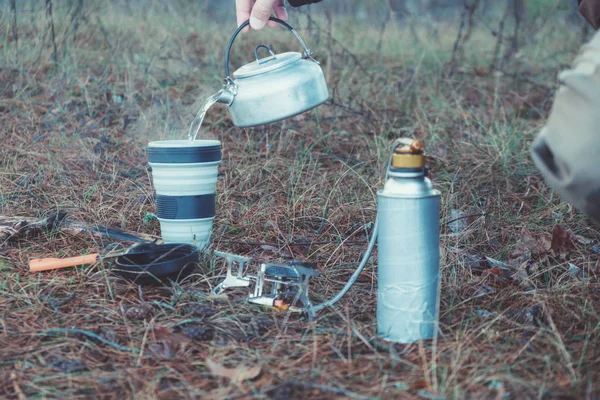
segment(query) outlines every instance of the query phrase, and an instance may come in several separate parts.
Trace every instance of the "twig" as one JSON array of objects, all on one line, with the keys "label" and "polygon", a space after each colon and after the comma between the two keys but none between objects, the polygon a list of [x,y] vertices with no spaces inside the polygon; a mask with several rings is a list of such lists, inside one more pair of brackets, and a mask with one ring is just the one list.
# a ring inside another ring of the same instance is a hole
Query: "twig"
[{"label": "twig", "polygon": [[514,23],[513,35],[511,39],[511,45],[505,53],[504,58],[504,64],[509,61],[512,56],[518,52],[519,46],[519,34],[521,23],[523,18],[522,13],[524,12],[523,5],[521,0],[512,0],[513,6],[513,16],[515,24]]},{"label": "twig", "polygon": [[467,9],[466,0],[465,1],[465,5],[461,14],[460,24],[458,32],[457,37],[454,43],[453,48],[451,59],[449,63],[450,66],[450,70],[447,75],[449,77],[453,75],[456,69],[456,61],[459,48],[462,41],[462,37],[464,28],[466,21]]},{"label": "twig", "polygon": [[237,244],[252,246],[270,246],[280,248],[300,246],[322,245],[331,244],[341,244],[342,242],[345,244],[365,244],[369,241],[366,240],[348,241],[335,241],[333,240],[329,241],[313,242],[299,243],[295,242],[289,243],[283,243],[259,242],[245,241],[227,240],[226,243]]},{"label": "twig", "polygon": [[479,0],[473,0],[473,2],[470,7],[469,10],[468,20],[466,32],[463,39],[463,43],[466,43],[470,38],[472,34],[473,30],[474,22],[473,24],[474,16],[476,11],[479,6]]},{"label": "twig", "polygon": [[82,15],[83,5],[83,0],[78,0],[78,5],[77,7],[78,13],[74,15],[74,22],[72,34],[72,39],[74,43],[77,37],[77,32],[79,28],[81,18],[76,18]]},{"label": "twig", "polygon": [[[342,53],[348,55],[354,62],[357,67],[369,78],[373,81],[375,79],[375,75],[367,68],[361,63],[358,57],[354,54],[345,46],[338,40],[331,35],[331,31],[329,31],[328,39],[336,44],[336,46],[342,50]],[[322,32],[326,32],[320,25],[313,21],[312,17],[308,13],[306,14],[310,22],[313,23],[317,31]]]},{"label": "twig", "polygon": [[345,105],[341,103],[336,102],[335,100],[335,96],[332,96],[332,99],[327,103],[330,105],[341,108],[346,111],[366,118],[366,114],[363,112],[355,109],[348,105]]},{"label": "twig", "polygon": [[96,17],[96,21],[100,30],[102,33],[108,46],[112,53],[113,46],[110,40],[110,36],[108,32],[104,26],[101,20],[97,15]]},{"label": "twig", "polygon": [[25,238],[34,237],[45,231],[50,231],[60,224],[67,214],[63,212],[56,212],[45,218],[30,218],[10,217],[0,216],[0,248],[9,243],[20,238]]},{"label": "twig", "polygon": [[321,218],[321,223],[317,230],[316,229],[315,233],[320,234],[323,230],[327,221],[327,217],[329,210],[329,203],[327,203],[325,207],[323,212],[323,216]]},{"label": "twig", "polygon": [[383,42],[384,34],[386,30],[387,26],[391,19],[391,8],[389,2],[389,0],[385,1],[386,10],[386,14],[385,19],[381,25],[381,27],[379,33],[379,38],[376,47],[377,52],[380,53],[381,51],[382,46]]},{"label": "twig", "polygon": [[10,379],[12,382],[14,391],[18,394],[17,395],[19,400],[23,400],[27,399],[27,398],[24,393],[17,380],[17,376],[15,372],[10,373]]},{"label": "twig", "polygon": [[557,328],[552,318],[551,313],[546,305],[543,309],[551,329],[551,331],[554,336],[557,343],[555,345],[558,351],[563,354],[564,360],[564,364],[567,368],[573,380],[577,379],[577,374],[574,369],[572,359],[570,354],[567,350],[563,340],[560,333]]},{"label": "twig", "polygon": [[157,52],[153,54],[146,67],[144,73],[145,76],[147,76],[148,72],[154,61],[157,55],[162,53],[167,42],[169,38],[169,36],[167,36],[162,42]]},{"label": "twig", "polygon": [[162,307],[174,312],[177,311],[176,308],[175,308],[167,303],[162,301],[152,300],[148,302],[148,303],[155,306]]},{"label": "twig", "polygon": [[67,50],[67,43],[69,35],[69,31],[73,26],[73,40],[75,40],[75,35],[77,30],[79,26],[79,22],[80,18],[79,17],[83,7],[83,0],[77,0],[77,3],[72,10],[68,25],[65,28],[61,45],[61,48],[63,52],[63,58],[66,54]]},{"label": "twig", "polygon": [[[35,6],[38,4],[39,0],[31,0],[30,20],[30,23],[36,33],[37,33],[36,16],[36,11],[37,11]],[[28,11],[22,9],[22,13],[23,11],[27,12]]]},{"label": "twig", "polygon": [[[504,33],[505,23],[508,17],[510,9],[510,1],[508,1],[506,9],[504,14],[499,24],[499,28],[497,34],[497,39],[494,51],[492,62],[490,68],[492,71],[499,67],[497,66],[500,50],[503,43],[503,37]],[[499,68],[501,70],[501,64]]]},{"label": "twig", "polygon": [[17,65],[19,62],[19,42],[18,38],[17,17],[16,0],[10,0],[10,6],[12,14],[12,33],[13,39],[15,42],[16,55],[16,59]]},{"label": "twig", "polygon": [[141,302],[146,302],[144,297],[143,292],[142,286],[140,283],[138,286],[138,291],[139,297]]},{"label": "twig", "polygon": [[122,346],[116,343],[106,339],[92,332],[84,330],[79,329],[65,328],[50,328],[39,334],[40,335],[55,335],[65,333],[79,334],[87,336],[95,339],[118,350],[136,353],[139,351],[133,348]]},{"label": "twig", "polygon": [[52,0],[46,0],[45,5],[46,3],[46,14],[48,21],[48,29],[50,32],[53,48],[52,59],[55,64],[58,56],[57,48],[55,31],[55,27],[53,18],[52,7]]},{"label": "twig", "polygon": [[458,33],[453,48],[451,59],[449,63],[450,69],[447,76],[451,77],[456,72],[456,63],[458,56],[462,57],[464,46],[471,36],[473,25],[473,20],[475,12],[479,4],[479,0],[473,0],[472,4],[469,4],[469,0],[464,0],[464,6],[463,11],[461,14],[461,18]]},{"label": "twig", "polygon": [[168,323],[164,326],[170,328],[187,324],[192,323],[203,323],[207,322],[207,319],[203,318],[189,318],[191,319],[186,319],[178,322],[174,322]]}]

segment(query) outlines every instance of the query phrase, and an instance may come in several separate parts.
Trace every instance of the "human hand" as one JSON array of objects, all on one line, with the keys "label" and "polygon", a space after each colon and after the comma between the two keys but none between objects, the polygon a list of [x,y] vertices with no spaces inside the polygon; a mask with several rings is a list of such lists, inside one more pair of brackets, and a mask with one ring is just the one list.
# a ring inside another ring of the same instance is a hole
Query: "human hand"
[{"label": "human hand", "polygon": [[[269,26],[275,26],[276,22],[269,21],[269,17],[275,12],[275,16],[283,21],[287,21],[288,17],[284,4],[284,0],[236,0],[236,10],[238,26],[250,19],[250,26],[252,29],[259,30],[263,28],[267,22]],[[246,27],[242,32],[246,32],[250,29]]]}]

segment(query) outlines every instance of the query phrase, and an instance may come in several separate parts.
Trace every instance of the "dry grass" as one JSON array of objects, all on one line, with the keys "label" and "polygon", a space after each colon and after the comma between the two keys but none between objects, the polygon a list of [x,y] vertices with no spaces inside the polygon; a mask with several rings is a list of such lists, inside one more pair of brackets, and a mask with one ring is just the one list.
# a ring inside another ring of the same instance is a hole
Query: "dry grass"
[{"label": "dry grass", "polygon": [[[600,394],[600,288],[596,228],[550,192],[528,159],[528,145],[548,112],[556,70],[571,58],[578,45],[578,29],[557,22],[561,36],[544,27],[507,70],[514,74],[497,75],[486,73],[494,38],[478,29],[455,77],[443,78],[444,61],[449,60],[456,29],[443,24],[438,40],[419,27],[420,43],[406,27],[388,27],[379,53],[375,53],[379,30],[338,20],[330,33],[341,42],[330,41],[328,28],[308,30],[305,17],[294,13],[300,31],[322,62],[335,100],[314,112],[277,124],[250,130],[234,128],[222,105],[210,110],[204,135],[222,140],[225,159],[220,168],[214,242],[219,249],[237,253],[316,261],[323,275],[314,285],[315,300],[327,298],[340,289],[365,247],[365,228],[376,214],[374,192],[382,185],[383,167],[390,142],[400,134],[423,138],[431,154],[434,179],[443,194],[443,273],[440,338],[431,344],[386,347],[374,341],[376,270],[372,265],[347,297],[313,321],[244,304],[241,292],[224,301],[206,297],[223,266],[207,260],[198,274],[179,286],[139,288],[114,279],[102,265],[31,275],[26,268],[31,257],[75,255],[107,245],[85,235],[73,236],[58,232],[0,249],[0,398],[308,398],[597,398]],[[44,13],[23,15],[20,24],[18,65],[8,32],[9,15],[2,15],[0,78],[0,214],[33,216],[64,209],[76,218],[158,235],[151,183],[144,146],[151,138],[185,138],[188,123],[202,100],[220,87],[223,50],[231,27],[203,21],[191,10],[162,9],[158,4],[133,14],[98,1],[74,37],[63,40],[67,19],[56,6],[59,63],[51,63],[52,46],[44,40]],[[244,37],[236,47],[235,65],[239,65],[261,39],[281,50],[295,45],[293,39],[267,32]],[[208,360],[230,367],[263,367],[255,380],[220,378]],[[533,244],[548,241],[555,224],[582,237],[546,252]],[[503,261],[502,268],[484,257]]]}]

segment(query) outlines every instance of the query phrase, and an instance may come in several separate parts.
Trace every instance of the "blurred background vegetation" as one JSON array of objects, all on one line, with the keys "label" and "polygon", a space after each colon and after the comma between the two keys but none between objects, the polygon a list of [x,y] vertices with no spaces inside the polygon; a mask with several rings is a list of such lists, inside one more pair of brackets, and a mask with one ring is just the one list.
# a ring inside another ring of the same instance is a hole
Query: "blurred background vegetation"
[{"label": "blurred background vegetation", "polygon": [[[391,141],[400,136],[422,139],[429,152],[433,180],[442,193],[442,336],[437,344],[404,348],[391,354],[375,351],[365,339],[374,335],[375,270],[371,265],[338,309],[325,311],[316,325],[298,319],[290,330],[284,313],[272,314],[247,306],[241,311],[218,302],[215,317],[209,318],[216,340],[197,339],[185,351],[158,362],[70,336],[40,339],[39,333],[56,326],[81,328],[136,349],[154,348],[161,343],[148,321],[130,321],[123,310],[149,306],[142,293],[109,280],[104,267],[35,275],[26,272],[29,257],[74,256],[105,245],[84,234],[53,233],[0,249],[0,398],[227,398],[255,396],[274,398],[328,398],[335,395],[357,398],[599,398],[600,335],[598,287],[599,231],[547,187],[529,159],[530,143],[544,123],[553,101],[557,72],[568,67],[583,42],[593,33],[577,12],[576,0],[326,0],[318,4],[289,10],[290,21],[315,54],[326,75],[331,100],[310,112],[270,125],[243,130],[233,126],[224,105],[217,105],[208,112],[201,137],[221,139],[224,149],[218,184],[214,244],[225,251],[274,257],[307,257],[325,274],[314,285],[315,301],[332,297],[354,271],[376,211],[375,191],[381,188]],[[146,153],[149,139],[183,138],[202,102],[222,86],[224,51],[236,24],[233,0],[0,0],[0,216],[44,216],[59,210],[78,220],[160,235]],[[143,292],[153,303],[152,325],[176,327],[193,314],[186,305],[206,301],[212,268],[183,295],[179,288]],[[294,36],[279,28],[240,36],[233,49],[233,69],[252,60],[256,44],[268,44],[277,52],[301,50]],[[208,356],[218,362],[265,365],[264,376],[248,389],[212,377],[204,362]],[[566,229],[578,236],[568,255],[548,255],[545,245]],[[258,330],[257,313],[284,329]]]}]

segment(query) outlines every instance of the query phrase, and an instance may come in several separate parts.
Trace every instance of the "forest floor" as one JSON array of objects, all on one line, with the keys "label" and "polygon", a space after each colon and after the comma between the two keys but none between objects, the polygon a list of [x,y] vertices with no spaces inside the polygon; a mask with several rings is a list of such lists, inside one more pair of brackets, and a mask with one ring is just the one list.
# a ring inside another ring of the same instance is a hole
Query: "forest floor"
[{"label": "forest floor", "polygon": [[[216,249],[278,261],[291,259],[314,262],[323,274],[310,285],[314,302],[321,302],[338,292],[357,266],[376,215],[376,190],[382,187],[386,162],[393,139],[404,136],[422,139],[429,155],[433,181],[442,194],[442,273],[439,338],[417,344],[386,346],[374,340],[377,275],[377,253],[348,295],[311,321],[302,315],[245,304],[242,290],[217,299],[208,295],[224,271],[223,263],[207,258],[195,274],[178,285],[139,287],[112,276],[108,263],[34,274],[28,271],[28,260],[38,257],[66,257],[105,249],[108,243],[88,234],[57,230],[0,244],[0,397],[5,398],[336,398],[600,398],[600,235],[596,225],[554,195],[533,166],[528,149],[550,110],[557,72],[570,63],[582,41],[581,28],[560,20],[528,25],[536,34],[521,36],[520,51],[503,59],[507,35],[496,53],[497,38],[480,22],[450,64],[459,22],[436,24],[388,24],[385,30],[340,19],[310,21],[305,11],[290,16],[326,73],[332,100],[314,111],[267,126],[243,130],[233,125],[223,104],[210,109],[201,136],[223,142],[212,245]],[[187,137],[187,127],[203,100],[221,87],[223,51],[235,25],[199,17],[196,12],[154,6],[134,11],[97,3],[84,10],[55,8],[52,34],[45,11],[25,10],[19,14],[18,43],[13,36],[10,13],[5,9],[0,20],[0,216],[43,217],[62,210],[73,220],[121,228],[160,237],[146,149],[149,140]],[[281,29],[243,35],[234,47],[232,65],[248,62],[257,43],[269,43],[279,52],[298,49],[296,40]]]}]

